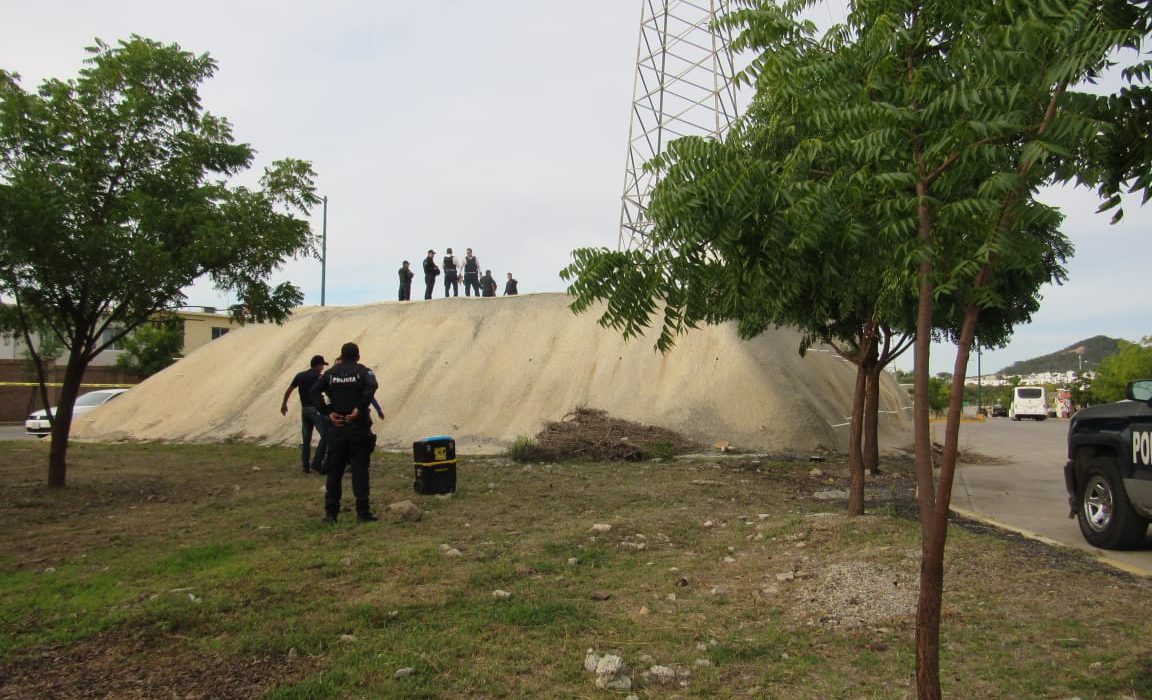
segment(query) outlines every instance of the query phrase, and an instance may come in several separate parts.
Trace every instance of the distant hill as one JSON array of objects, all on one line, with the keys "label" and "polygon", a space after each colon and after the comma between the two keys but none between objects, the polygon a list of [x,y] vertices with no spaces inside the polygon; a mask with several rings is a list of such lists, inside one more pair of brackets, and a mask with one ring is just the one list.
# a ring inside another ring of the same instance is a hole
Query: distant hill
[{"label": "distant hill", "polygon": [[[1118,352],[1120,340],[1101,335],[1080,341],[1054,353],[1014,363],[1000,370],[1000,375],[1026,375],[1047,372],[1063,372],[1077,370],[1081,367],[1096,369],[1104,358]],[[1083,358],[1083,366],[1080,360],[1081,354]]]}]

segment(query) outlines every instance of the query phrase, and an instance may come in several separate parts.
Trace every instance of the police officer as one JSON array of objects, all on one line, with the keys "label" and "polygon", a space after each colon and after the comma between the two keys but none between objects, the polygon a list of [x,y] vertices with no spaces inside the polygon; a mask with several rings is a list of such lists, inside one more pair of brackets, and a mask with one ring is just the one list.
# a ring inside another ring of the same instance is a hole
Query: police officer
[{"label": "police officer", "polygon": [[412,281],[414,277],[414,273],[410,268],[410,262],[404,259],[402,266],[399,270],[399,288],[398,301],[405,301],[410,300],[411,289]]},{"label": "police officer", "polygon": [[459,282],[457,262],[452,252],[452,248],[449,247],[443,259],[444,275],[445,295],[446,299],[451,293],[451,296],[458,296]]},{"label": "police officer", "polygon": [[435,252],[436,251],[429,249],[426,257],[423,262],[423,268],[426,288],[424,299],[431,300],[436,281],[436,277],[441,273],[439,266],[434,262]]},{"label": "police officer", "polygon": [[479,282],[479,271],[478,258],[474,256],[471,248],[467,248],[463,268],[463,278],[466,296],[471,296],[471,290],[474,289],[477,297],[481,296],[481,292]]},{"label": "police officer", "polygon": [[[314,405],[327,415],[330,423],[328,451],[324,465],[326,476],[325,512],[324,523],[334,524],[340,511],[342,492],[342,480],[346,465],[350,465],[358,522],[369,522],[379,520],[369,509],[369,459],[375,445],[375,437],[371,430],[370,407],[378,386],[377,380],[372,370],[359,363],[359,348],[355,343],[349,342],[342,345],[339,362],[322,375],[312,388],[312,398]],[[328,402],[323,401],[326,394]]]}]

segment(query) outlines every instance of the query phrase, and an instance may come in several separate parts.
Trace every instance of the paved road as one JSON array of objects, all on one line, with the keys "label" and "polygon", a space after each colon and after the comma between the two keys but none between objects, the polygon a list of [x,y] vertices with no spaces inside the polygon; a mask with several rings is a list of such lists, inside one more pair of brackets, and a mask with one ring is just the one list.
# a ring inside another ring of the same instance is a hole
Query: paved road
[{"label": "paved road", "polygon": [[[1067,518],[1069,508],[1063,478],[1063,466],[1066,460],[1067,420],[1027,421],[1014,422],[1004,417],[982,422],[963,423],[960,434],[960,448],[984,455],[994,456],[1009,460],[1008,464],[962,464],[958,470],[953,490],[952,507],[959,513],[990,521],[1009,529],[1087,551],[1115,566],[1146,576],[1152,576],[1152,538],[1148,539],[1142,549],[1128,552],[1110,552],[1093,547],[1083,539],[1075,519]],[[935,424],[936,440],[942,442],[943,429],[942,424]]]},{"label": "paved road", "polygon": [[31,436],[26,433],[22,424],[0,424],[0,440],[14,440],[37,439],[35,436]]}]

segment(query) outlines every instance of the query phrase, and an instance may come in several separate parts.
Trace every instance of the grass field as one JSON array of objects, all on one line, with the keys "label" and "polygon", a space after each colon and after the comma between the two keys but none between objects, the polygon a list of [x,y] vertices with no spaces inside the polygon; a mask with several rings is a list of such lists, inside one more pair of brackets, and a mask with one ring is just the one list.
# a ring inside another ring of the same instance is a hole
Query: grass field
[{"label": "grass field", "polygon": [[[420,522],[358,524],[348,512],[334,528],[322,525],[322,479],[298,473],[296,450],[238,445],[72,445],[67,490],[45,488],[47,442],[0,442],[0,698],[584,698],[635,695],[640,698],[910,698],[912,688],[914,616],[920,545],[906,460],[892,458],[869,484],[868,516],[844,517],[845,465],[721,456],[635,463],[516,463],[504,458],[460,458],[458,492],[450,498],[413,494],[410,456],[378,453],[373,458],[373,502],[376,509],[409,498],[425,512]],[[1151,587],[1147,581],[1109,570],[1078,554],[971,527],[954,526],[949,539],[942,644],[943,686],[953,698],[1152,698]],[[588,650],[623,658],[631,691],[600,690],[584,664]]]}]

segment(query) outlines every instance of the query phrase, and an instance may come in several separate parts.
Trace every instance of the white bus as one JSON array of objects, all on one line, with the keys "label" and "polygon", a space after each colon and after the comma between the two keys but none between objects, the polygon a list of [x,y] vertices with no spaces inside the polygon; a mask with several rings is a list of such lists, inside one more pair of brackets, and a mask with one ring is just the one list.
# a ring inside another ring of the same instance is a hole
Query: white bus
[{"label": "white bus", "polygon": [[1048,417],[1048,396],[1045,388],[1036,386],[1017,386],[1014,391],[1013,398],[1009,414],[1010,418],[1017,421],[1025,418],[1029,418],[1042,421]]}]

